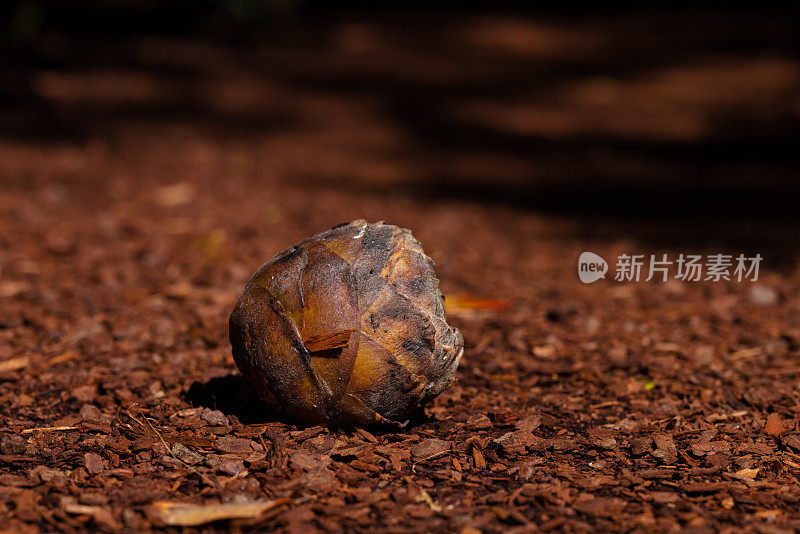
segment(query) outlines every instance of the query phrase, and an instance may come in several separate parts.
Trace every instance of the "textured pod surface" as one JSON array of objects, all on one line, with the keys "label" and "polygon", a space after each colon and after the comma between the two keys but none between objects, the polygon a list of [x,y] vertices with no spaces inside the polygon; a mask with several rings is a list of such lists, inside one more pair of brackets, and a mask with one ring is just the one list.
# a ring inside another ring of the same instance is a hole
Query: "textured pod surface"
[{"label": "textured pod surface", "polygon": [[235,363],[252,389],[277,410],[309,423],[330,423],[348,425],[364,425],[376,423],[400,423],[417,407],[427,402],[447,388],[463,353],[463,341],[460,332],[446,324],[443,300],[431,260],[408,230],[385,224],[357,220],[320,233],[279,254],[262,266],[247,284],[230,317],[229,328]]}]

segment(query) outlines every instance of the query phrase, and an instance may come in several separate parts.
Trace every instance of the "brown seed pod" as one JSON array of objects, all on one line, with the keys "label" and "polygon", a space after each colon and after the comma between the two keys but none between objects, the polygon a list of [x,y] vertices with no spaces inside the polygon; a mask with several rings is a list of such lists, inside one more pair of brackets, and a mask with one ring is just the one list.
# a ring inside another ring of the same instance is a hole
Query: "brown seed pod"
[{"label": "brown seed pod", "polygon": [[343,425],[399,424],[417,407],[431,400],[448,386],[464,351],[461,333],[446,324],[443,300],[431,261],[410,231],[395,226],[358,220],[322,232],[279,254],[262,266],[247,284],[230,317],[229,328],[234,360],[249,387],[275,409],[308,423],[327,423]]}]

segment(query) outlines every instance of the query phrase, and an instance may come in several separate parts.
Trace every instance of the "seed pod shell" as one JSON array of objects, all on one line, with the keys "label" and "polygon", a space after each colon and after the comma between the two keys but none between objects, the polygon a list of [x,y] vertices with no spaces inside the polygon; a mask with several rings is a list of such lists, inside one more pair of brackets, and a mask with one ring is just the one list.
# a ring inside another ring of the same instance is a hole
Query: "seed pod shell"
[{"label": "seed pod shell", "polygon": [[433,268],[433,263],[409,230],[386,224],[356,220],[320,233],[275,256],[259,269],[245,287],[229,319],[229,331],[234,360],[250,389],[276,410],[310,424],[367,425],[379,423],[402,424],[413,410],[431,400],[449,385],[463,353],[463,340],[459,331],[446,323],[443,298]]}]

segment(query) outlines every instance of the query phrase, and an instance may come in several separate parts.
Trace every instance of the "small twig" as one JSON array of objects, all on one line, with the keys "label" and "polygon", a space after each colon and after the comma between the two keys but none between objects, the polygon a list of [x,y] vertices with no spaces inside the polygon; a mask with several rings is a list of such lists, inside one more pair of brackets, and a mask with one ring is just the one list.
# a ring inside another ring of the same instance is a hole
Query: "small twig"
[{"label": "small twig", "polygon": [[80,427],[68,426],[58,426],[54,427],[41,427],[25,429],[21,431],[23,434],[27,434],[35,432],[52,432],[61,431],[78,430]]},{"label": "small twig", "polygon": [[268,449],[262,433],[258,437],[263,448],[265,453],[265,457],[267,461],[271,468],[273,463],[275,463],[275,456],[274,445],[272,441],[271,442],[272,446]]},{"label": "small twig", "polygon": [[132,407],[139,403],[137,401],[130,406],[126,408],[126,412],[129,417],[133,420],[140,426],[145,429],[145,426],[140,422],[139,422],[137,418],[131,414],[130,409]]},{"label": "small twig", "polygon": [[216,483],[198,470],[191,466],[181,459],[176,456],[172,451],[172,449],[163,438],[162,436],[146,416],[143,416],[144,420],[158,437],[169,453],[169,454],[183,465],[189,470],[196,474],[209,485],[216,487]]}]

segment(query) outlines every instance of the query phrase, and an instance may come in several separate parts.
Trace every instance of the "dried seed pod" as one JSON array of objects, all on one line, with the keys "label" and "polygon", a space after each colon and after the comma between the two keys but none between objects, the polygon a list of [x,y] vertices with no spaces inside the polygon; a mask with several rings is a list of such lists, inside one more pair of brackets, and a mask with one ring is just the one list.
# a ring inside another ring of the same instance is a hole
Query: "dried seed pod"
[{"label": "dried seed pod", "polygon": [[230,317],[229,328],[235,363],[252,390],[275,409],[305,422],[356,425],[379,423],[400,424],[415,408],[431,400],[448,386],[464,351],[461,333],[446,324],[443,300],[431,260],[408,230],[380,223],[371,224],[359,219],[314,236],[279,254],[262,266],[245,287]]}]

